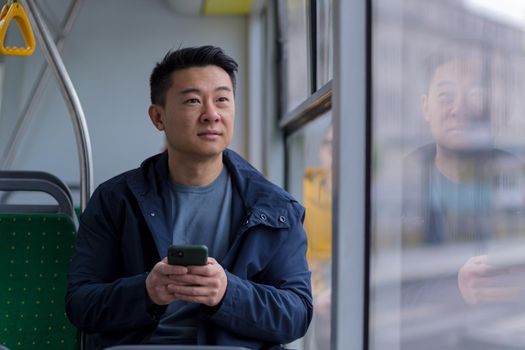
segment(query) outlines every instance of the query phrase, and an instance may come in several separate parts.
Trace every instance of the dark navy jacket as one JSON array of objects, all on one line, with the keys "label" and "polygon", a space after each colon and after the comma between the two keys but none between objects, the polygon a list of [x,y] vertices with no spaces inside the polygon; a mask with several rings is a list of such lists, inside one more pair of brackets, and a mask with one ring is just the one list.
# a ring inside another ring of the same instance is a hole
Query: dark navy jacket
[{"label": "dark navy jacket", "polygon": [[[233,185],[231,242],[229,250],[221,264],[226,271],[228,282],[226,293],[221,303],[213,308],[203,305],[198,328],[198,344],[234,345],[257,349],[265,349],[293,341],[305,334],[312,316],[312,302],[309,270],[306,260],[306,236],[303,228],[304,208],[283,190],[272,184],[236,153],[226,149],[222,158],[230,173]],[[100,185],[94,193],[81,219],[74,255],[68,278],[66,301],[67,314],[72,323],[86,334],[86,350],[98,349],[117,344],[135,344],[147,342],[166,306],[157,306],[150,301],[145,288],[145,280],[148,272],[162,258],[157,251],[152,232],[161,237],[170,237],[161,206],[160,191],[163,172],[167,172],[167,153],[148,158],[139,168],[120,175]]]}]

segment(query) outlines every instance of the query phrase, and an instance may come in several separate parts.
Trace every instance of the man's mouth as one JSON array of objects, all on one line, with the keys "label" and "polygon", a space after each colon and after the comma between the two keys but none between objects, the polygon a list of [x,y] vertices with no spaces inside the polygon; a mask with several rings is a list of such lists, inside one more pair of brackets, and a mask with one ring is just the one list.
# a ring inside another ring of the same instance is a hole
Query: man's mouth
[{"label": "man's mouth", "polygon": [[207,131],[201,132],[197,134],[200,139],[210,141],[215,141],[219,139],[222,135],[222,132],[217,131],[213,130],[209,130]]},{"label": "man's mouth", "polygon": [[222,133],[218,131],[210,130],[211,131],[206,131],[198,133],[198,136],[211,136],[215,135],[218,136],[222,135]]}]

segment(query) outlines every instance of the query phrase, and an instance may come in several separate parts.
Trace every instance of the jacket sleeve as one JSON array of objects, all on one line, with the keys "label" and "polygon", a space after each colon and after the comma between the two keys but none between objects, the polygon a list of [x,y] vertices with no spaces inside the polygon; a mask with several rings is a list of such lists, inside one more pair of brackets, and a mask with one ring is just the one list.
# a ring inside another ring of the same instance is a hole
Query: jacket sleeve
[{"label": "jacket sleeve", "polygon": [[[122,247],[120,246],[122,225],[118,223],[118,203],[109,199],[105,194],[98,190],[93,195],[88,207],[82,216],[71,266],[68,275],[68,287],[66,297],[66,313],[72,323],[78,328],[89,333],[94,332],[110,332],[135,329],[155,324],[155,318],[147,311],[152,309],[152,305],[147,294],[145,287],[146,272],[130,275],[128,267],[122,266]],[[142,260],[142,255],[135,260]]]},{"label": "jacket sleeve", "polygon": [[313,311],[310,278],[310,273],[306,259],[306,236],[300,220],[281,236],[281,242],[269,260],[269,264],[261,271],[260,276],[256,281],[241,278],[227,271],[228,284],[227,290],[220,307],[211,317],[214,323],[226,329],[239,335],[257,339],[267,342],[285,344],[301,337],[305,334],[311,320]]}]

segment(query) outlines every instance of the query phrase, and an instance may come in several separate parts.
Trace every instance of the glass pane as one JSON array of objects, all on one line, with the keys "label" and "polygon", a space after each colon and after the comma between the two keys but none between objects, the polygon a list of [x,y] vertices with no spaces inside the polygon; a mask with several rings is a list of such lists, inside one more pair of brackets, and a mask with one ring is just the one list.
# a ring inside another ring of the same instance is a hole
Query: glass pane
[{"label": "glass pane", "polygon": [[332,14],[332,0],[318,0],[317,3],[317,79],[317,88],[322,86],[332,79],[333,75],[332,69],[333,45]]},{"label": "glass pane", "polygon": [[314,300],[314,318],[305,340],[304,350],[324,350],[330,348],[331,287],[332,237],[332,211],[331,207],[332,195],[332,137],[331,114],[325,114],[288,138],[288,153],[290,161],[288,165],[290,183],[289,190],[297,198],[302,198],[306,211],[304,227],[308,238],[308,250],[307,255],[312,275],[312,284]]},{"label": "glass pane", "polygon": [[523,1],[374,0],[373,5],[373,121],[371,241],[370,349],[508,349],[525,348],[525,151],[525,101],[523,97],[525,74],[525,5]]},{"label": "glass pane", "polygon": [[308,75],[308,58],[309,56],[307,47],[307,4],[305,0],[287,0],[287,25],[285,26],[287,43],[285,46],[286,54],[286,70],[287,74],[286,85],[287,97],[286,106],[286,110],[290,111],[302,102],[310,94]]}]

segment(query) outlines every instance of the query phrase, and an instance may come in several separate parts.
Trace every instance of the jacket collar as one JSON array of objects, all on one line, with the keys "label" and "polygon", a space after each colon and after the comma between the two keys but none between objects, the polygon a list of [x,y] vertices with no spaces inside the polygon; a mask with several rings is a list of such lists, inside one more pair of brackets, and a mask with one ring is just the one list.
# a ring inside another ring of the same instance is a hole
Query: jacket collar
[{"label": "jacket collar", "polygon": [[[261,224],[279,228],[289,227],[288,219],[290,202],[295,200],[286,192],[268,181],[250,164],[234,151],[227,149],[223,153],[223,161],[230,174],[234,188],[238,195],[245,215],[243,224],[250,226],[257,224]],[[146,159],[141,165],[139,171],[132,172],[127,181],[130,188],[139,201],[155,201],[159,203],[153,207],[161,208],[159,198],[163,195],[162,190],[162,182],[166,180],[168,172],[168,160],[167,151]],[[144,213],[146,217],[151,213]]]},{"label": "jacket collar", "polygon": [[223,160],[229,171],[235,188],[241,198],[246,214],[246,220],[243,224],[250,226],[258,224],[266,225],[277,228],[285,228],[289,227],[288,216],[290,213],[290,209],[289,205],[291,201],[295,201],[289,194],[263,177],[261,173],[235,152],[228,149],[223,152]]},{"label": "jacket collar", "polygon": [[128,184],[136,196],[138,195],[142,197],[153,194],[157,194],[161,191],[162,185],[169,173],[168,170],[168,156],[166,151],[146,159],[142,163],[138,171],[132,172],[130,177],[128,179]]}]

